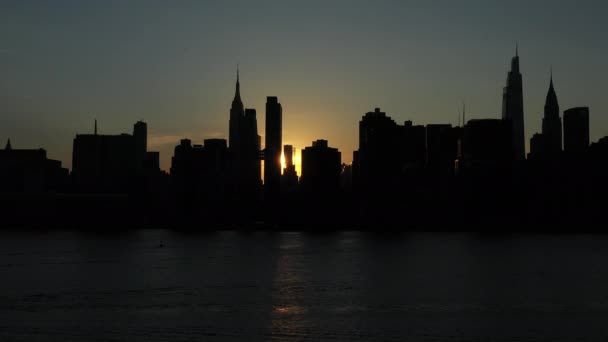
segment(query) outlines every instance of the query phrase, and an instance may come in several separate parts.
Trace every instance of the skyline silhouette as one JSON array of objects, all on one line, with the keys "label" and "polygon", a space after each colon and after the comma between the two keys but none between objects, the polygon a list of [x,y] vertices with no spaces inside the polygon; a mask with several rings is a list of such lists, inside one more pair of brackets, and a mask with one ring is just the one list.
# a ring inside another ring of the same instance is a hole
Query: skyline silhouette
[{"label": "skyline silhouette", "polygon": [[103,0],[0,0],[0,340],[133,341],[197,340],[366,341],[535,341],[608,340],[605,324],[608,275],[601,266],[608,260],[608,101],[605,94],[608,63],[608,1],[504,1],[312,0],[303,2],[268,0]]},{"label": "skyline silhouette", "polygon": [[[506,85],[503,89],[502,102],[502,119],[520,123],[514,125],[512,131],[514,144],[513,150],[517,160],[524,160],[526,155],[538,153],[538,148],[548,149],[547,153],[557,154],[561,148],[557,140],[562,140],[562,126],[558,101],[554,87],[553,72],[551,67],[549,86],[544,103],[544,113],[541,119],[540,133],[534,132],[528,136],[523,126],[526,116],[523,101],[525,95],[520,67],[519,47],[515,46],[515,52],[506,79]],[[229,144],[234,140],[233,146],[232,161],[239,168],[247,168],[254,170],[260,168],[260,159],[265,159],[258,155],[260,151],[265,149],[268,143],[267,136],[258,134],[257,125],[256,108],[245,108],[241,99],[239,69],[237,64],[236,69],[236,85],[234,97],[230,111],[228,128],[229,134],[225,137],[204,137],[203,140],[226,138]],[[466,105],[463,101],[462,113],[458,113],[455,123],[448,121],[449,126],[461,127],[466,123],[465,114]],[[276,143],[275,160],[277,154],[283,159],[282,147],[289,144],[282,145],[280,135]],[[586,131],[587,139],[586,146],[593,142],[590,137],[591,127],[587,113]],[[249,187],[255,187],[255,178],[260,179],[259,175],[252,179],[240,181],[250,183]],[[94,135],[98,135],[98,120],[94,119]],[[282,119],[279,119],[275,130],[282,131]],[[564,111],[564,113],[574,110],[587,107],[577,106]],[[143,144],[148,144],[147,127]],[[274,173],[283,173],[280,164]],[[301,172],[300,165],[294,164],[297,172]],[[263,136],[266,140],[263,149],[261,143]],[[267,101],[276,101],[276,97],[269,97]],[[11,137],[9,135],[7,143],[9,146]],[[63,163],[73,167],[73,163],[67,163]],[[180,140],[191,138],[183,136]],[[601,140],[604,136],[600,136],[597,141]],[[241,153],[248,157],[240,157]],[[159,153],[159,168],[161,166]],[[487,119],[492,117],[481,118],[476,119]],[[240,151],[249,148],[249,151]],[[240,161],[244,158],[249,161]],[[165,171],[170,171],[168,166]],[[267,126],[264,132],[270,128]],[[68,158],[72,161],[73,157]]]},{"label": "skyline silhouette", "polygon": [[523,154],[523,91],[519,52],[516,48],[503,93],[503,118],[468,118],[464,103],[456,126],[449,124],[419,124],[410,120],[400,123],[379,108],[366,113],[359,121],[359,146],[352,154],[353,164],[343,163],[342,151],[330,145],[327,138],[321,137],[302,149],[298,173],[294,156],[295,145],[283,144],[283,106],[277,96],[266,96],[264,147],[258,134],[256,109],[246,108],[241,98],[240,72],[237,66],[233,101],[226,117],[230,133],[228,139],[206,138],[202,144],[185,137],[175,146],[169,173],[160,170],[160,152],[149,150],[147,122],[139,121],[134,124],[132,134],[100,135],[96,119],[93,134],[77,134],[73,140],[72,173],[61,166],[61,162],[47,158],[45,149],[16,149],[10,139],[0,154],[0,192],[15,212],[5,209],[8,223],[27,212],[38,213],[53,210],[54,219],[42,220],[48,224],[79,224],[88,213],[103,210],[111,220],[144,225],[172,224],[197,229],[211,229],[234,224],[246,229],[261,225],[272,230],[295,226],[314,230],[344,224],[365,228],[373,227],[379,223],[401,229],[405,226],[448,227],[452,216],[461,213],[460,220],[479,230],[486,219],[499,226],[523,222],[586,222],[601,216],[608,184],[608,136],[590,143],[590,107],[568,108],[560,116],[558,99],[551,74],[546,97],[542,131],[531,136],[529,154]]},{"label": "skyline silhouette", "polygon": [[[97,117],[101,134],[118,133],[140,119],[150,124],[150,148],[160,151],[161,168],[168,171],[173,147],[185,136],[195,141],[229,136],[225,121],[226,95],[233,93],[234,65],[241,63],[241,78],[248,86],[241,96],[248,107],[262,109],[267,95],[277,95],[289,113],[283,122],[285,143],[301,148],[322,136],[343,152],[344,161],[349,163],[357,144],[356,121],[361,114],[379,106],[399,122],[410,120],[417,123],[456,123],[462,102],[467,103],[469,118],[501,118],[501,90],[517,42],[522,56],[526,141],[540,128],[551,65],[562,109],[588,105],[592,110],[591,141],[607,135],[608,120],[602,113],[608,112],[601,93],[608,56],[601,34],[607,30],[602,15],[607,5],[602,2],[554,3],[550,2],[490,4],[480,1],[435,4],[389,3],[378,6],[364,2],[350,2],[291,4],[232,2],[217,4],[186,2],[177,4],[138,2],[116,2],[111,6],[60,0],[50,4],[33,4],[26,1],[7,1],[0,5],[3,45],[0,50],[2,120],[0,139],[4,143],[9,136],[20,146],[31,148],[45,145],[51,157],[71,168],[71,140],[59,138],[90,132],[93,120]],[[265,118],[259,114],[258,127],[263,132]],[[335,127],[350,127],[340,134]],[[276,19],[270,23],[266,19],[270,14]]]}]

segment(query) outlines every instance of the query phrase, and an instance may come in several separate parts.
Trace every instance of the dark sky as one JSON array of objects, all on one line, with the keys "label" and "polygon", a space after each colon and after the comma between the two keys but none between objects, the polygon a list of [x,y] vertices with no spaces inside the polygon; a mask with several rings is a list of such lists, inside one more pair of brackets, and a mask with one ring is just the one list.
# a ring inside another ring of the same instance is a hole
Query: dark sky
[{"label": "dark sky", "polygon": [[241,64],[241,93],[246,107],[257,108],[259,133],[264,136],[264,106],[266,95],[278,96],[284,110],[283,142],[301,149],[320,137],[341,150],[344,161],[349,162],[358,143],[358,121],[364,113],[379,106],[398,122],[412,120],[416,124],[457,123],[457,114],[465,100],[468,118],[500,118],[502,92],[509,63],[518,41],[524,84],[526,139],[539,130],[551,65],[561,110],[585,104],[591,108],[591,140],[608,134],[607,76],[608,48],[607,1],[354,1],[166,1],[2,0],[0,4],[0,140],[12,139],[14,148],[46,148],[51,158],[61,159],[69,168],[73,136],[77,133],[92,133],[94,117],[99,120],[100,133],[131,132],[133,123],[141,118],[149,123],[150,149],[160,150],[163,169],[168,167],[174,146],[185,136],[199,143],[205,138],[227,136],[229,108],[234,92],[235,66]]}]

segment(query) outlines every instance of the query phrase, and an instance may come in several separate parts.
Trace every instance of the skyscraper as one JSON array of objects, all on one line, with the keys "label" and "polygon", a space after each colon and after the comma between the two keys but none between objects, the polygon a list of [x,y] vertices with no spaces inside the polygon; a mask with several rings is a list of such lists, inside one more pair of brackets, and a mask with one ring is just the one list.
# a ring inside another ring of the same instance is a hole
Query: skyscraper
[{"label": "skyscraper", "polygon": [[340,182],[341,164],[341,154],[338,149],[329,147],[327,140],[317,140],[313,142],[311,147],[307,147],[302,150],[302,175],[301,180],[304,191],[313,192],[329,194],[334,193],[338,190]]},{"label": "skyscraper", "polygon": [[589,107],[576,107],[564,111],[564,151],[571,155],[580,155],[589,147]]},{"label": "skyscraper", "polygon": [[139,121],[134,124],[133,133],[135,148],[136,167],[136,171],[139,175],[142,172],[147,151],[147,123]]},{"label": "skyscraper", "polygon": [[285,162],[285,167],[283,170],[282,180],[283,178],[282,186],[282,190],[288,190],[292,189],[296,187],[298,183],[298,178],[294,162],[295,148],[291,145],[285,145],[283,151],[284,158]]},{"label": "skyscraper", "polygon": [[503,99],[502,116],[503,120],[510,120],[512,127],[512,139],[513,155],[516,160],[521,160],[525,158],[525,139],[524,128],[523,97],[522,76],[520,72],[519,59],[517,48],[516,49],[516,55],[512,58],[511,65],[511,69],[508,74],[506,85],[503,90]]},{"label": "skyscraper", "polygon": [[238,153],[240,149],[239,128],[241,123],[244,116],[244,107],[240,96],[240,92],[239,71],[237,67],[237,76],[235,93],[230,111],[229,128],[229,147],[233,158],[237,158]]},{"label": "skyscraper", "polygon": [[552,74],[551,76],[549,89],[546,98],[544,109],[544,116],[542,121],[542,125],[543,145],[544,143],[543,152],[548,156],[554,156],[558,154],[562,151],[562,125],[559,113],[559,107],[557,97],[554,88]]},{"label": "skyscraper", "polygon": [[253,195],[258,189],[261,183],[261,167],[259,154],[260,148],[260,141],[257,131],[257,121],[255,109],[245,109],[240,94],[240,88],[239,71],[237,67],[237,76],[235,93],[230,111],[229,128],[229,149],[231,162],[233,190],[239,194],[248,196]]},{"label": "skyscraper", "polygon": [[269,196],[273,197],[279,194],[280,189],[281,167],[282,132],[282,107],[277,97],[267,96],[266,109],[265,152],[264,154],[265,158],[264,177],[265,187]]},{"label": "skyscraper", "polygon": [[149,156],[146,150],[147,142],[147,125],[143,122],[139,122],[134,125],[133,134],[101,135],[96,131],[92,134],[77,134],[73,142],[72,165],[72,175],[74,184],[80,192],[108,192],[112,193],[127,192],[134,189],[136,176],[142,176],[144,160]]}]

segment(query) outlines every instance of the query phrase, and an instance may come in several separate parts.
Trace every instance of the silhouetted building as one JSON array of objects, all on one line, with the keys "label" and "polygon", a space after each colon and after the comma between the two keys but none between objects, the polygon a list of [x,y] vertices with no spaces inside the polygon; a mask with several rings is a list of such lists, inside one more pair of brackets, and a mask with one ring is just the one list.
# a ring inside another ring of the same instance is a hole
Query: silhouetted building
[{"label": "silhouetted building", "polygon": [[285,145],[283,149],[283,154],[285,162],[285,167],[283,170],[282,180],[283,179],[282,185],[285,190],[291,190],[298,186],[298,176],[295,167],[294,160],[295,148],[291,145]]},{"label": "silhouetted building", "polygon": [[20,192],[31,193],[37,193],[51,191],[63,191],[67,185],[68,177],[68,170],[62,167],[60,161],[48,159],[45,149],[13,149],[9,138],[7,142],[5,149],[0,150],[0,192],[9,192],[16,193]]},{"label": "silhouetted building", "polygon": [[426,166],[428,161],[427,146],[427,128],[422,125],[413,125],[411,121],[405,121],[403,126],[397,126],[398,137],[397,137],[399,149],[395,157],[399,160],[399,169],[406,174],[410,171],[420,170]]},{"label": "silhouetted building", "polygon": [[426,126],[426,168],[429,173],[435,176],[443,175],[446,176],[453,175],[455,162],[457,158],[458,146],[458,140],[457,131],[449,124],[430,124]]},{"label": "silhouetted building", "polygon": [[88,192],[127,192],[134,190],[135,184],[139,177],[143,177],[145,172],[144,166],[147,155],[147,125],[143,122],[137,122],[134,126],[133,135],[126,134],[114,135],[97,135],[97,123],[95,123],[95,134],[77,134],[73,141],[72,172],[73,181],[77,191]]},{"label": "silhouetted building", "polygon": [[546,147],[547,145],[545,141],[545,136],[540,133],[535,133],[530,140],[530,151],[528,155],[528,159],[533,159],[537,160],[546,157]]},{"label": "silhouetted building", "polygon": [[341,154],[338,149],[329,147],[327,140],[317,140],[313,142],[311,147],[307,147],[302,150],[302,172],[301,181],[302,189],[307,192],[324,193],[334,193],[339,189],[340,183],[340,178],[342,169],[341,160]]},{"label": "silhouetted building", "polygon": [[350,165],[343,163],[341,167],[340,181],[340,185],[341,189],[346,190],[352,190],[353,167]]},{"label": "silhouetted building", "polygon": [[141,174],[144,166],[144,162],[147,157],[146,155],[147,151],[147,124],[141,121],[137,121],[134,126],[133,132],[135,147],[136,165],[137,173]]},{"label": "silhouetted building", "polygon": [[255,196],[261,184],[260,138],[257,129],[257,119],[255,109],[244,109],[240,94],[240,86],[238,70],[237,68],[237,78],[235,94],[230,111],[229,128],[229,148],[231,159],[233,190],[238,194],[247,197]]},{"label": "silhouetted building", "polygon": [[174,154],[172,158],[171,168],[170,172],[172,185],[174,190],[179,196],[183,196],[191,200],[197,200],[214,201],[223,200],[229,194],[230,180],[230,162],[226,139],[208,139],[204,140],[204,145],[193,145],[189,139],[182,139],[179,145],[175,147]]},{"label": "silhouetted building", "polygon": [[512,137],[511,131],[512,127],[510,122],[497,119],[474,119],[468,121],[464,129],[463,145],[464,155],[464,160],[468,167],[473,167],[485,165],[503,165],[508,162],[511,158],[512,145],[511,141]]},{"label": "silhouetted building", "polygon": [[[356,189],[375,192],[397,189],[396,186],[403,185],[408,177],[418,175],[427,165],[428,158],[427,149],[427,132],[426,127],[419,125],[413,125],[411,121],[405,121],[403,125],[398,125],[383,112],[376,108],[374,112],[368,112],[359,123],[359,150],[354,152],[353,156],[352,175],[353,185]],[[438,150],[434,149],[430,158],[431,165],[435,165],[435,161],[439,162]],[[435,137],[434,133],[442,130],[432,128],[431,138],[440,141],[441,137]]]},{"label": "silhouetted building", "polygon": [[243,143],[241,147],[241,155],[240,170],[239,170],[241,182],[241,192],[248,196],[254,196],[261,189],[261,170],[260,147],[260,136],[258,135],[256,109],[245,109],[244,126],[241,131],[242,131]]},{"label": "silhouetted building", "polygon": [[596,142],[591,144],[589,147],[592,156],[598,157],[598,159],[602,159],[605,163],[608,163],[608,136],[606,136],[601,138]]},{"label": "silhouetted building", "polygon": [[564,111],[564,151],[570,155],[581,155],[586,151],[589,145],[589,107],[576,107]]},{"label": "silhouetted building", "polygon": [[544,116],[542,122],[542,128],[543,142],[545,145],[542,149],[542,153],[549,157],[553,158],[559,155],[562,150],[562,126],[560,116],[558,100],[554,88],[552,74],[551,76],[549,89],[548,91],[544,108]]},{"label": "silhouetted building", "polygon": [[525,159],[525,144],[524,121],[522,76],[520,72],[519,56],[516,49],[516,56],[512,58],[511,65],[511,69],[508,74],[506,85],[503,90],[503,97],[502,116],[503,120],[509,120],[512,126],[512,141],[514,158],[517,160]]},{"label": "silhouetted building", "polygon": [[365,114],[359,124],[359,149],[353,153],[353,180],[354,186],[363,191],[380,191],[384,190],[396,181],[400,174],[400,160],[401,151],[407,144],[401,137],[400,131],[398,126],[394,121],[378,108],[373,111]]},{"label": "silhouetted building", "polygon": [[281,173],[282,128],[282,106],[278,101],[277,97],[269,96],[266,103],[266,111],[265,150],[264,155],[265,159],[264,174],[264,180],[266,193],[269,198],[277,197],[280,191]]}]

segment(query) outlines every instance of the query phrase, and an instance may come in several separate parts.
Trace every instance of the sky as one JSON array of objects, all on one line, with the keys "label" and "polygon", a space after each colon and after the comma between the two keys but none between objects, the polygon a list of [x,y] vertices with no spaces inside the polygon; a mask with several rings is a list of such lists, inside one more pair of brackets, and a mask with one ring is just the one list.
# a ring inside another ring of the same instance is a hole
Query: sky
[{"label": "sky", "polygon": [[576,106],[590,106],[591,141],[608,135],[607,65],[608,61],[608,1],[492,1],[488,0],[436,1],[377,0],[269,1],[52,0],[1,0],[0,5],[0,143],[11,137],[13,148],[46,148],[49,158],[61,160],[69,168],[74,135],[93,132],[95,118],[101,134],[131,133],[137,119],[148,122],[149,150],[161,151],[161,167],[168,171],[174,148],[183,137],[200,144],[204,138],[227,138],[229,111],[234,92],[237,63],[240,67],[241,93],[245,107],[257,109],[259,135],[264,136],[265,96],[277,96],[283,107],[283,143],[293,145],[299,150],[322,138],[341,151],[343,162],[351,163],[353,150],[358,149],[358,122],[365,113],[379,107],[400,124],[409,119],[415,124],[446,123],[457,124],[463,101],[467,107],[467,119],[501,117],[502,92],[510,62],[518,43],[523,78],[526,144],[534,132],[539,132],[551,66],[561,111]]}]

